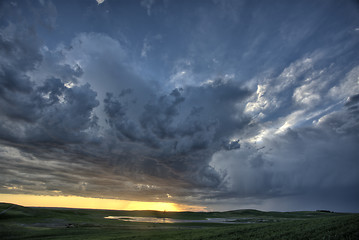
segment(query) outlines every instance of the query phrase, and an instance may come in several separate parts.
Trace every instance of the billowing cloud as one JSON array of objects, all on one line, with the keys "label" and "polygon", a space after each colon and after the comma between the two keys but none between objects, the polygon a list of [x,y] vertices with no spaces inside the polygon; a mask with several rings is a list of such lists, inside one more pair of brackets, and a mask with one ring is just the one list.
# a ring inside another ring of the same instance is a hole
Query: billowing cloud
[{"label": "billowing cloud", "polygon": [[34,2],[0,2],[0,193],[20,193],[87,196],[149,201],[169,201],[200,204],[221,209],[248,207],[283,210],[323,207],[348,211],[355,209],[359,197],[354,189],[358,189],[358,130],[359,58],[355,51],[359,45],[357,28],[359,20],[355,3],[330,1],[324,5],[316,1],[304,1],[284,4],[247,1],[198,1],[194,2],[158,1],[139,1],[135,3],[110,1],[100,7],[81,1],[73,1],[70,13],[68,3],[60,1]]},{"label": "billowing cloud", "polygon": [[[133,155],[141,149],[141,154],[148,153],[147,157],[157,162],[154,166],[162,166],[171,171],[178,178],[185,182],[200,186],[215,186],[221,182],[221,178],[208,165],[209,157],[215,152],[223,148],[230,150],[240,147],[237,141],[231,141],[231,136],[242,129],[248,122],[248,120],[237,106],[249,93],[229,83],[219,81],[210,85],[185,89],[175,89],[169,94],[156,97],[151,101],[143,106],[142,113],[134,115],[127,111],[133,104],[121,96],[116,98],[113,94],[108,94],[104,102],[108,121],[118,140],[126,144],[136,144]],[[202,176],[207,171],[212,172]]]},{"label": "billowing cloud", "polygon": [[[26,27],[17,29],[15,26],[10,25],[1,32],[1,43],[6,51],[6,55],[1,57],[1,80],[0,103],[2,110],[0,116],[2,119],[1,135],[20,142],[45,142],[49,143],[54,142],[65,143],[69,141],[79,141],[81,137],[90,126],[96,125],[96,118],[92,115],[92,111],[99,103],[96,99],[96,93],[90,89],[90,85],[77,86],[70,88],[65,86],[66,81],[48,76],[42,83],[37,85],[27,74],[35,69],[39,63],[43,61],[43,57],[40,52],[35,37],[33,41],[18,35],[26,33]],[[65,65],[62,70],[71,73],[66,75],[72,75],[73,69],[67,69]]]},{"label": "billowing cloud", "polygon": [[[5,189],[12,189],[15,184],[20,192],[33,192],[41,193],[47,190],[56,191],[66,194],[75,194],[76,190],[80,190],[80,195],[96,195],[101,191],[102,196],[113,197],[113,190],[103,191],[103,185],[121,180],[118,186],[119,191],[123,191],[123,198],[139,197],[144,192],[148,193],[145,198],[155,200],[164,193],[176,196],[190,193],[194,190],[202,192],[201,188],[210,189],[218,189],[224,177],[208,165],[212,154],[221,149],[231,150],[240,148],[239,140],[232,140],[232,135],[242,130],[250,120],[243,113],[243,101],[249,96],[249,92],[230,81],[220,79],[200,86],[173,90],[169,93],[157,94],[140,79],[126,69],[110,66],[111,53],[106,54],[106,49],[121,48],[118,42],[102,35],[84,34],[73,39],[71,50],[59,49],[55,51],[40,48],[36,41],[19,49],[24,38],[18,39],[17,44],[2,38],[2,43],[8,47],[8,57],[2,60],[11,62],[3,65],[2,72],[6,74],[2,78],[1,103],[3,107],[1,113],[3,124],[0,130],[3,147],[2,156],[5,162],[14,159],[11,169],[19,175],[16,182],[6,180],[10,173],[4,169],[3,178]],[[100,104],[97,94],[88,83],[82,84],[85,80],[90,67],[113,70],[110,75],[104,72],[105,81],[110,81],[106,87],[120,86],[121,91],[107,93],[103,100],[103,112],[99,117],[107,121],[107,125],[99,125],[95,110]],[[65,174],[60,172],[71,164],[77,165],[76,170],[82,171],[79,176],[66,180],[72,170]],[[93,169],[101,168],[106,172],[110,171],[108,180],[104,180],[102,174],[95,179]],[[105,44],[101,51],[92,49],[93,43]],[[102,54],[106,55],[97,67],[92,58],[101,58]],[[33,174],[23,175],[25,169],[32,169]],[[50,176],[45,176],[49,167],[54,169]],[[15,38],[19,29],[14,29],[14,34],[7,36]],[[178,185],[177,190],[168,190],[174,185]],[[114,57],[126,55],[120,51]],[[112,76],[120,76],[118,83]],[[30,187],[25,182],[37,183]],[[152,182],[151,187],[146,188],[148,182]],[[24,69],[24,72],[11,69]],[[35,160],[28,162],[27,157]],[[81,55],[74,55],[81,50]],[[48,162],[41,166],[41,161]]]},{"label": "billowing cloud", "polygon": [[[356,95],[349,98],[346,104],[346,109],[323,116],[314,127],[308,127],[293,129],[289,129],[283,133],[266,137],[262,139],[261,143],[255,144],[245,143],[240,150],[233,152],[219,152],[214,155],[211,165],[217,170],[227,171],[228,193],[228,198],[244,198],[263,199],[284,198],[306,195],[307,201],[313,200],[313,206],[307,205],[307,207],[315,207],[322,194],[326,196],[329,202],[327,207],[333,208],[334,206],[330,199],[336,198],[338,202],[346,199],[348,205],[336,208],[346,212],[355,206],[359,196],[350,189],[358,187],[358,178],[357,171],[359,164],[356,157],[359,153],[357,147],[358,141],[358,116]],[[286,204],[289,209],[293,209],[298,202],[292,200]],[[342,194],[342,199],[338,196],[338,193]],[[218,197],[222,199],[223,195]]]}]

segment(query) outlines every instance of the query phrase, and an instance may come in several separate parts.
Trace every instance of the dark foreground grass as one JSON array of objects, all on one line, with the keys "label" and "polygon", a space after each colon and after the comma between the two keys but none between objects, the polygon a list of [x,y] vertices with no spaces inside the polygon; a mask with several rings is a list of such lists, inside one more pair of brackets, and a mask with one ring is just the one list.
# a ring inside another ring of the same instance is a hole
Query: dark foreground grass
[{"label": "dark foreground grass", "polygon": [[[196,213],[185,212],[179,213],[168,213],[152,211],[113,211],[95,210],[27,208],[19,206],[15,206],[0,215],[0,239],[101,239],[199,239],[297,239],[345,239],[350,240],[359,239],[359,214],[322,213],[314,212],[292,212],[288,213],[270,212],[262,212],[254,210],[243,210],[226,212]],[[110,215],[171,217],[185,219],[203,219],[207,217],[234,217],[250,219],[254,223],[246,224],[229,224],[191,223],[170,224],[121,222],[123,221],[104,219],[104,217]],[[0,204],[0,212],[10,207],[10,204]]]}]

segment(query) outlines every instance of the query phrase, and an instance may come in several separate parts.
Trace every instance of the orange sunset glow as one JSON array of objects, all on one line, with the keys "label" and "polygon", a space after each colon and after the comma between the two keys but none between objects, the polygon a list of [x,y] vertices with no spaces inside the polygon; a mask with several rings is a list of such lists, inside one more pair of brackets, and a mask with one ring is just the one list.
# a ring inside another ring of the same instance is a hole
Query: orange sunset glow
[{"label": "orange sunset glow", "polygon": [[0,194],[0,201],[5,202],[22,205],[22,206],[37,207],[52,207],[75,208],[94,209],[117,210],[146,210],[169,211],[205,211],[207,208],[200,206],[186,205],[167,202],[149,202],[135,201],[112,199],[94,198],[90,198],[75,196],[58,196],[36,195],[14,194]]}]

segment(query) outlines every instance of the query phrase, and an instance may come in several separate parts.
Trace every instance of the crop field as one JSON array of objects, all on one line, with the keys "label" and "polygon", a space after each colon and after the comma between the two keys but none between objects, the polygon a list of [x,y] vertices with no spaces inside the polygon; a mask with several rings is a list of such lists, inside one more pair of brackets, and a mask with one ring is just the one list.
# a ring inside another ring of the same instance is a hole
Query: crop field
[{"label": "crop field", "polygon": [[[331,239],[345,239],[350,240],[359,239],[359,214],[323,212],[265,212],[254,210],[240,210],[224,212],[169,212],[147,211],[123,211],[51,208],[33,208],[4,203],[0,203],[0,239],[132,239],[244,239]],[[141,217],[164,220],[153,222],[136,222],[128,220],[135,219],[142,219]],[[208,219],[223,219],[222,223],[206,221]],[[121,220],[115,218],[122,215]],[[180,220],[168,223],[175,219]],[[105,218],[110,216],[114,218]]]}]

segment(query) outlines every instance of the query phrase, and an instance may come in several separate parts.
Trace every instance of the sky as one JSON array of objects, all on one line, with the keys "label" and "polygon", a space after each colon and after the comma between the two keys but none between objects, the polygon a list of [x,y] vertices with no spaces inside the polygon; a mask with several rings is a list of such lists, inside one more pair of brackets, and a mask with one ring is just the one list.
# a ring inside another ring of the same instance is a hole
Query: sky
[{"label": "sky", "polygon": [[28,205],[75,206],[75,202],[94,208],[187,210],[221,211],[248,208],[283,211],[328,209],[334,211],[359,212],[359,1],[315,0],[292,1],[280,0],[180,0],[9,0],[0,2],[0,200]]}]

